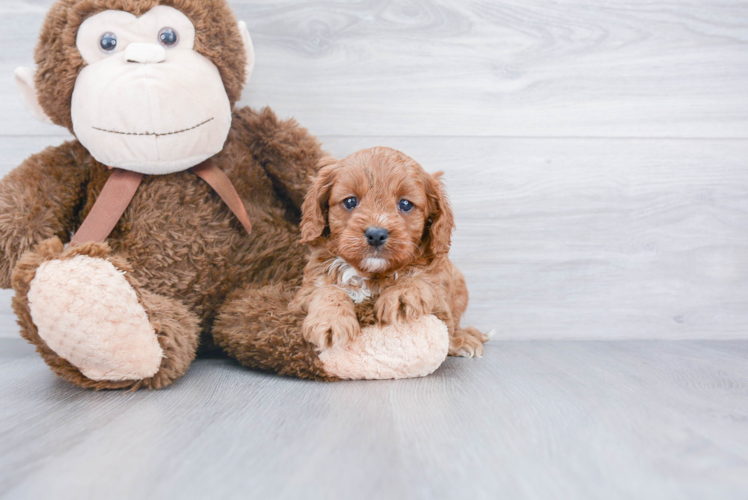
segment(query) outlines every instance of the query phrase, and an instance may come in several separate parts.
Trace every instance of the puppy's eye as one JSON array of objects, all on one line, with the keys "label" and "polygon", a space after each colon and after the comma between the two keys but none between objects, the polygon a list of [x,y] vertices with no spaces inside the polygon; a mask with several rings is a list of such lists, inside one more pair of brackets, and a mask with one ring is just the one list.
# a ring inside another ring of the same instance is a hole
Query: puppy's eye
[{"label": "puppy's eye", "polygon": [[343,201],[343,207],[347,210],[351,210],[355,209],[358,205],[358,199],[355,197],[350,197]]},{"label": "puppy's eye", "polygon": [[173,29],[167,27],[162,29],[159,33],[158,37],[161,44],[169,48],[173,47],[177,45],[179,41],[179,36],[177,32]]},{"label": "puppy's eye", "polygon": [[403,199],[399,201],[398,207],[400,211],[405,212],[409,212],[414,208],[414,204],[408,200]]},{"label": "puppy's eye", "polygon": [[101,36],[100,41],[100,47],[104,52],[109,53],[113,52],[117,47],[117,37],[115,33],[107,32]]}]

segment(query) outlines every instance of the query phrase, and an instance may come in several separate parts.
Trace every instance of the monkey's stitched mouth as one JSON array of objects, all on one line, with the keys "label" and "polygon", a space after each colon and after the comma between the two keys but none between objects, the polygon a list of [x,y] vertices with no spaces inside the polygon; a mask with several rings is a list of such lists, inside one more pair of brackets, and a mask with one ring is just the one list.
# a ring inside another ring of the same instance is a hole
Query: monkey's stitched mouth
[{"label": "monkey's stitched mouth", "polygon": [[214,118],[211,118],[203,122],[192,127],[177,131],[165,133],[145,132],[143,133],[125,132],[104,129],[96,127],[92,127],[93,129],[104,132],[109,133],[120,135],[135,136],[153,136],[158,137],[174,135],[194,130],[214,120]]}]

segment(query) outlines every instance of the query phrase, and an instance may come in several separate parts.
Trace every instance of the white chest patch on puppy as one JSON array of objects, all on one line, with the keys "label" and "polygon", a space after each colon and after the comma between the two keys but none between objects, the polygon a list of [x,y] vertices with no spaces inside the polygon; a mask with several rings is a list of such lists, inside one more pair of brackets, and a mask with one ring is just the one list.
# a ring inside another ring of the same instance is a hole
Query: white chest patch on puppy
[{"label": "white chest patch on puppy", "polygon": [[329,269],[330,276],[337,275],[337,281],[338,287],[345,291],[351,298],[354,303],[361,303],[370,298],[372,293],[368,285],[368,280],[360,276],[356,270],[343,259],[339,257],[331,262]]},{"label": "white chest patch on puppy", "polygon": [[388,263],[385,259],[381,258],[366,258],[362,263],[365,270],[372,273],[383,272],[387,267]]}]

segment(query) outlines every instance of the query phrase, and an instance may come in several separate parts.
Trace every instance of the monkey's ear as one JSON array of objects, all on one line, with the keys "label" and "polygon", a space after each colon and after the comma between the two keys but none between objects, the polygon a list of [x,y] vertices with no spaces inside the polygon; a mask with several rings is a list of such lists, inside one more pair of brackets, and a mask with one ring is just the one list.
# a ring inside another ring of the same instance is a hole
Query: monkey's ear
[{"label": "monkey's ear", "polygon": [[253,43],[245,21],[238,21],[239,29],[244,45],[247,56],[247,64],[245,85],[249,81],[253,72],[255,64],[255,53]]},{"label": "monkey's ear", "polygon": [[52,120],[46,114],[39,103],[37,93],[35,87],[35,72],[32,68],[24,67],[20,67],[15,70],[15,83],[20,93],[21,101],[27,109],[37,119],[45,123],[53,124]]}]

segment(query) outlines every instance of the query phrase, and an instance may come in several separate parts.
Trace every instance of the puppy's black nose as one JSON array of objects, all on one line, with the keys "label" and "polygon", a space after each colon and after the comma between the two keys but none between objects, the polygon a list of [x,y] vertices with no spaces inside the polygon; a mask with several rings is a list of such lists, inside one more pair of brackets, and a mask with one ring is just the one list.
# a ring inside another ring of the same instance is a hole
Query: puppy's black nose
[{"label": "puppy's black nose", "polygon": [[389,237],[389,233],[386,229],[382,228],[374,227],[370,227],[365,231],[365,235],[368,242],[371,246],[378,247],[384,244]]}]

